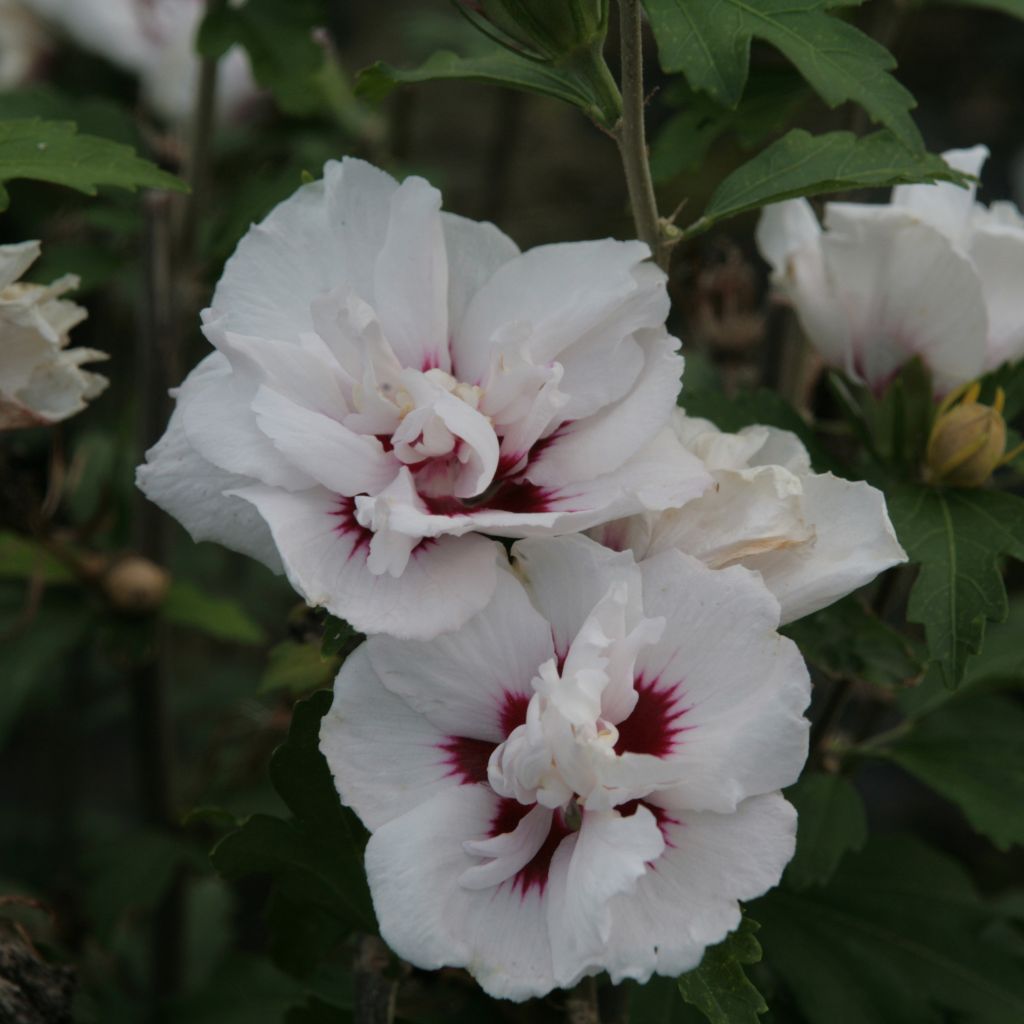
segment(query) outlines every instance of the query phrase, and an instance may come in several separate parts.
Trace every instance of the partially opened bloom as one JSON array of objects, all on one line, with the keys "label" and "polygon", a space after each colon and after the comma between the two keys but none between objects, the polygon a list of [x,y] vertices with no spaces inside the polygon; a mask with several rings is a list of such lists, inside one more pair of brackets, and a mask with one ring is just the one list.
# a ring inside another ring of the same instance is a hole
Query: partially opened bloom
[{"label": "partially opened bloom", "polygon": [[18,280],[40,254],[39,241],[0,245],[0,430],[53,424],[83,410],[87,402],[101,393],[108,383],[105,377],[82,368],[83,364],[108,358],[105,353],[85,348],[69,348],[69,331],[87,316],[83,307],[60,297],[78,285],[78,279],[72,275],[63,276],[48,286],[23,283]]},{"label": "partially opened bloom", "polygon": [[440,212],[440,194],[419,177],[401,183],[358,160],[327,164],[324,180],[305,186],[242,239],[204,316],[204,332],[217,349],[184,381],[169,430],[138,475],[144,492],[183,522],[196,539],[213,539],[282,567],[307,602],[324,605],[363,631],[427,638],[460,625],[486,603],[495,585],[497,544],[481,534],[506,537],[574,532],[632,512],[676,505],[702,492],[711,481],[701,464],[665,430],[678,391],[683,360],[663,325],[668,306],[664,279],[641,242],[602,241],[544,246],[524,253],[494,227]]},{"label": "partially opened bloom", "polygon": [[[195,49],[196,35],[207,7],[205,0],[16,0],[27,8],[63,30],[78,45],[101,56],[139,78],[144,101],[158,115],[170,121],[184,121],[191,117],[195,107],[199,78],[199,61]],[[225,56],[218,69],[217,100],[220,113],[229,115],[238,111],[258,93],[245,52],[236,45]]]},{"label": "partially opened bloom", "polygon": [[[761,253],[773,268],[773,281],[793,304],[808,337],[827,362],[880,392],[907,361],[918,355],[932,371],[938,393],[943,393],[1024,352],[1024,219],[1010,203],[994,203],[989,209],[975,201],[975,189],[943,183],[896,187],[888,204],[827,203],[823,232],[807,200],[790,200],[765,209],[756,233]],[[947,152],[944,157],[954,168],[977,176],[988,152],[983,146]]]},{"label": "partially opened bloom", "polygon": [[715,481],[715,487],[694,501],[662,513],[638,515],[597,528],[591,535],[614,549],[630,549],[640,559],[671,549],[683,551],[715,569],[738,564],[757,571],[780,603],[783,623],[788,623],[828,605],[869,582],[882,571],[906,560],[887,513],[884,495],[871,485],[813,472],[806,449],[794,433],[769,426],[750,426],[734,434],[723,432],[709,422],[676,410],[672,424],[681,442],[703,461]]},{"label": "partially opened bloom", "polygon": [[520,541],[512,548],[518,575],[502,570],[493,602],[460,630],[429,643],[373,637],[348,659],[336,682],[334,704],[322,723],[320,743],[343,801],[353,807],[371,831],[365,865],[383,937],[400,956],[421,967],[465,966],[491,995],[519,1000],[544,993],[605,969],[615,981],[684,973],[741,921],[738,901],[754,898],[776,884],[794,849],[795,812],[777,791],[796,780],[806,756],[809,679],[796,647],[778,634],[778,604],[755,575],[739,567],[716,572],[677,551],[666,552],[641,564],[579,536]]}]

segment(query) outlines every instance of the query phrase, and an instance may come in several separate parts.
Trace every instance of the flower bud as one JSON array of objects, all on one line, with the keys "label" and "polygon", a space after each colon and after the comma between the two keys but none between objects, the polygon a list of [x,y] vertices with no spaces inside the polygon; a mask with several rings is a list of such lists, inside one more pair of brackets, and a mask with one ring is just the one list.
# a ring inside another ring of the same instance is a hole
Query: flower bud
[{"label": "flower bud", "polygon": [[942,403],[931,431],[926,452],[926,476],[930,481],[956,487],[979,487],[986,483],[996,468],[1005,462],[1006,426],[1002,414],[1005,398],[1002,389],[998,389],[992,407],[977,402],[981,387],[974,382],[958,402],[956,392]]},{"label": "flower bud", "polygon": [[170,577],[167,571],[146,558],[135,555],[130,555],[116,561],[102,578],[101,586],[108,599],[117,610],[130,614],[143,615],[156,611],[162,603],[170,587]]},{"label": "flower bud", "polygon": [[608,8],[607,0],[479,0],[471,5],[498,29],[517,43],[541,58],[553,60],[571,52],[591,45],[602,37],[606,27]]}]

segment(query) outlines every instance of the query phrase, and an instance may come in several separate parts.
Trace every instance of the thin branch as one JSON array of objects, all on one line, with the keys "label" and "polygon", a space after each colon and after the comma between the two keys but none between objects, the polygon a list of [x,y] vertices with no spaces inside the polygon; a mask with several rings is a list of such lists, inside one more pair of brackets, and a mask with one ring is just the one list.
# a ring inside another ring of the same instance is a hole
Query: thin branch
[{"label": "thin branch", "polygon": [[598,1001],[598,991],[595,977],[587,977],[567,993],[565,1005],[566,1019],[569,1024],[601,1024]]},{"label": "thin branch", "polygon": [[641,6],[640,0],[619,0],[620,22],[620,72],[623,107],[622,116],[614,131],[623,165],[631,207],[638,236],[650,246],[654,259],[662,269],[667,269],[671,249],[663,239],[648,157],[645,129],[645,97],[643,79],[643,48]]}]

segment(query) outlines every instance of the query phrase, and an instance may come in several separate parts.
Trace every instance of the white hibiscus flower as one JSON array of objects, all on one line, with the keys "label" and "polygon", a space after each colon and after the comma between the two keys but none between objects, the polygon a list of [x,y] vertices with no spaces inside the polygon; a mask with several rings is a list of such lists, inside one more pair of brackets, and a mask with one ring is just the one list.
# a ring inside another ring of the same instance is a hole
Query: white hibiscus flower
[{"label": "white hibiscus flower", "polygon": [[[757,231],[759,250],[773,268],[773,281],[792,302],[809,339],[828,363],[881,392],[906,361],[917,355],[932,369],[937,392],[945,393],[1005,361],[1024,356],[1024,219],[1011,203],[995,203],[988,209],[975,201],[975,190],[942,183],[896,187],[888,204],[827,203],[823,232],[807,200],[791,200],[764,209]],[[977,176],[988,152],[984,146],[946,152],[943,157],[955,168]]]},{"label": "white hibiscus flower", "polygon": [[677,408],[672,424],[681,443],[703,461],[715,481],[714,489],[681,507],[656,514],[640,514],[596,528],[590,535],[615,550],[629,549],[640,559],[674,548],[697,558],[713,569],[738,564],[757,571],[780,603],[783,625],[818,610],[869,582],[882,571],[907,560],[887,514],[884,495],[869,484],[813,473],[806,449],[794,433],[767,426],[750,426],[734,434],[722,432],[707,420],[690,417]]},{"label": "white hibiscus flower", "polygon": [[[195,37],[206,9],[206,0],[17,0],[24,6],[62,30],[79,46],[101,56],[139,78],[144,101],[159,116],[170,121],[187,121],[193,114],[199,78],[199,60],[195,52]],[[258,93],[246,55],[240,47],[233,47],[221,61],[218,72],[217,102],[220,113],[229,116],[238,111]]]},{"label": "white hibiscus flower", "polygon": [[84,363],[106,359],[106,353],[84,348],[68,349],[69,331],[87,316],[85,309],[59,296],[78,286],[78,279],[72,275],[62,277],[48,286],[22,283],[18,279],[39,256],[41,249],[38,240],[0,246],[0,430],[52,424],[78,413],[107,386],[107,378],[81,368]]},{"label": "white hibiscus flower", "polygon": [[738,901],[755,898],[777,883],[794,850],[796,813],[777,791],[796,780],[807,753],[808,673],[794,644],[778,635],[779,605],[754,574],[737,567],[717,572],[674,550],[637,565],[628,553],[616,553],[578,536],[520,541],[512,548],[519,577],[502,570],[493,602],[460,630],[429,643],[373,637],[349,658],[338,678],[332,708],[322,722],[320,744],[341,795],[371,830],[365,865],[383,937],[398,954],[419,967],[465,966],[491,995],[522,1000],[606,970],[614,981],[684,973],[741,921]]},{"label": "white hibiscus flower", "polygon": [[179,519],[196,539],[212,539],[282,567],[299,593],[364,630],[425,639],[457,627],[482,608],[494,590],[498,545],[480,534],[507,537],[575,532],[638,510],[670,507],[700,494],[711,482],[704,468],[664,428],[679,388],[682,360],[663,325],[668,308],[664,274],[648,261],[645,244],[612,240],[543,246],[523,254],[494,227],[440,212],[440,194],[419,177],[401,183],[358,160],[327,164],[324,180],[306,185],[248,233],[227,265],[203,325],[216,349],[185,381],[167,434],[140,469],[139,484],[149,497]]}]

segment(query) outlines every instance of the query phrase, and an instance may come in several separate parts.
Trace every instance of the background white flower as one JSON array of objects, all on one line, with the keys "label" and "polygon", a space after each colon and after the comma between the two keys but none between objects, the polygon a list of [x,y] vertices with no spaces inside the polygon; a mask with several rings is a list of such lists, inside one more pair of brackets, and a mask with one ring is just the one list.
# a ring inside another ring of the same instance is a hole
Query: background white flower
[{"label": "background white flower", "polygon": [[[773,269],[773,281],[793,303],[806,334],[828,363],[881,392],[904,363],[917,354],[932,369],[937,391],[943,393],[1024,352],[1024,219],[1011,203],[995,203],[989,209],[974,201],[976,189],[944,183],[896,187],[888,204],[826,203],[823,232],[807,199],[787,201],[764,209],[756,232],[759,249]],[[977,176],[988,153],[984,146],[946,152],[943,157],[955,168]]]},{"label": "background white flower", "polygon": [[15,88],[30,80],[39,69],[40,63],[49,51],[52,44],[49,34],[43,22],[21,4],[21,0],[0,0],[0,91]]},{"label": "background white flower", "polygon": [[521,541],[512,548],[519,578],[503,570],[493,602],[462,629],[428,644],[373,637],[348,659],[336,682],[334,704],[321,726],[321,746],[343,801],[353,807],[373,833],[366,851],[367,872],[383,937],[398,954],[420,967],[464,966],[490,994],[520,1000],[606,969],[614,982],[687,972],[740,921],[739,900],[751,899],[776,884],[794,849],[795,812],[776,790],[796,780],[806,756],[809,676],[794,644],[778,635],[778,604],[756,576],[739,567],[715,572],[676,551],[665,552],[641,565],[579,536]]},{"label": "background white flower", "polygon": [[38,240],[0,246],[0,430],[52,424],[79,412],[106,388],[108,381],[101,375],[82,369],[84,363],[106,359],[106,353],[84,348],[68,348],[69,330],[87,317],[85,309],[59,296],[78,286],[78,278],[69,274],[46,286],[23,283],[18,280],[39,255],[41,250]]},{"label": "background white flower", "polygon": [[590,535],[616,550],[631,549],[638,560],[671,549],[681,550],[715,569],[736,564],[758,571],[781,605],[783,625],[820,609],[869,582],[882,571],[906,560],[887,513],[883,493],[868,484],[812,472],[809,456],[801,441],[791,432],[763,425],[750,426],[734,434],[722,432],[710,422],[675,410],[672,424],[681,442],[703,461],[715,481],[715,488],[681,507],[656,514],[638,515],[597,528]]},{"label": "background white flower", "polygon": [[[679,390],[682,359],[663,325],[668,309],[665,280],[642,243],[610,240],[543,246],[523,254],[495,227],[440,212],[441,194],[417,177],[401,183],[359,160],[327,164],[324,180],[305,186],[248,233],[229,262],[204,319],[204,332],[217,349],[183,383],[169,431],[139,471],[139,486],[200,539],[213,539],[282,567],[309,603],[323,605],[364,631],[427,638],[462,624],[485,604],[494,588],[498,545],[479,534],[508,537],[575,532],[636,511],[669,507],[698,495],[712,482],[703,467],[665,428]],[[242,499],[258,511],[259,519],[239,509]]]},{"label": "background white flower", "polygon": [[[170,121],[185,121],[193,115],[199,75],[199,61],[195,51],[195,37],[206,9],[205,0],[17,0],[25,7],[65,32],[78,45],[103,57],[140,78],[143,100],[157,114]],[[258,94],[247,56],[241,48],[233,47],[219,64],[217,101],[220,113],[229,116]]]}]

